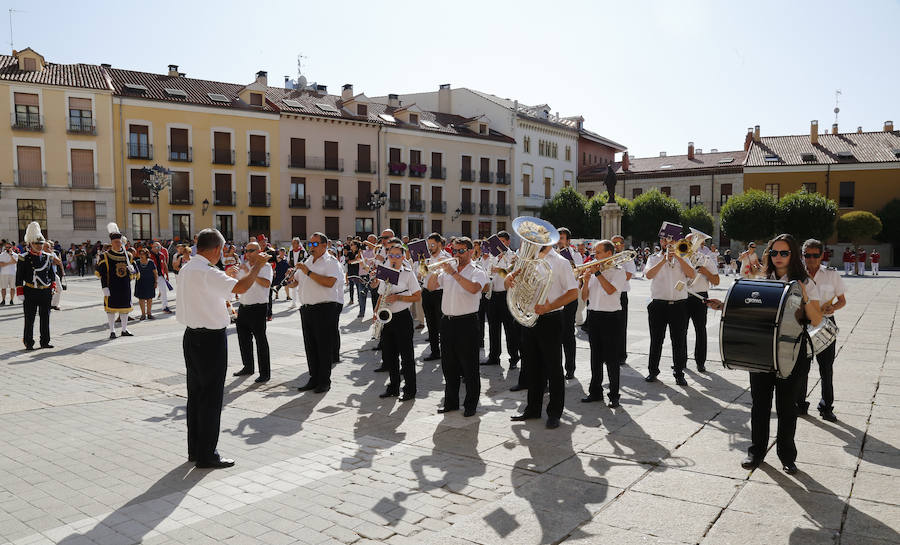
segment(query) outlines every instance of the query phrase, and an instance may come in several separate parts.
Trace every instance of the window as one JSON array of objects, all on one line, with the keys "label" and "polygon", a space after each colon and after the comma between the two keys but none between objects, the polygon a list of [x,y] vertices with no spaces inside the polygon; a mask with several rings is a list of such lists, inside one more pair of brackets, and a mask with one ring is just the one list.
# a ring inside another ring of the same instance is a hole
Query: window
[{"label": "window", "polygon": [[691,185],[690,188],[689,207],[691,207],[702,204],[701,195],[701,185]]},{"label": "window", "polygon": [[190,215],[186,214],[173,214],[172,218],[173,224],[173,240],[181,240],[188,241],[192,240],[191,223]]},{"label": "window", "polygon": [[632,199],[636,198],[642,194],[642,188],[633,188],[632,191]]},{"label": "window", "polygon": [[765,192],[773,196],[777,201],[780,197],[780,184],[765,184]]},{"label": "window", "polygon": [[368,210],[370,209],[368,205],[369,201],[371,182],[369,181],[357,180],[357,210]]},{"label": "window", "polygon": [[816,183],[812,182],[802,183],[803,190],[804,188],[807,193],[815,193],[816,191]]},{"label": "window", "polygon": [[170,204],[192,204],[192,196],[190,186],[189,172],[171,172],[172,180],[170,191]]},{"label": "window", "polygon": [[230,101],[225,95],[216,93],[207,93],[208,98],[213,102],[224,103],[230,103]]},{"label": "window", "polygon": [[326,179],[324,183],[324,192],[323,207],[327,209],[338,209],[342,208],[339,193],[338,180]]},{"label": "window", "polygon": [[126,92],[136,94],[143,94],[148,92],[148,88],[144,85],[140,84],[128,83],[123,84],[123,90]]},{"label": "window", "polygon": [[490,158],[480,158],[480,164],[479,181],[481,182],[488,183],[492,182],[492,177],[490,169]]},{"label": "window", "polygon": [[305,189],[305,178],[299,177],[291,177],[289,199],[289,207],[294,208],[308,208],[309,205]]},{"label": "window", "polygon": [[316,103],[315,105],[321,110],[326,112],[333,113],[339,113],[339,111],[333,106],[329,104],[325,103]]},{"label": "window", "polygon": [[442,165],[442,152],[432,152],[431,157],[431,179],[445,179],[446,175],[445,171]]},{"label": "window", "polygon": [[248,166],[269,166],[269,161],[268,154],[266,150],[266,135],[257,135],[251,134],[249,138],[249,148]]},{"label": "window", "polygon": [[506,230],[506,222],[504,221],[498,221],[497,224],[497,232],[501,231]]},{"label": "window", "polygon": [[530,153],[530,137],[527,136],[523,138],[523,149],[524,153]]},{"label": "window", "polygon": [[539,156],[544,156],[544,150],[545,148],[544,141],[539,139],[539,143],[538,152]]},{"label": "window", "polygon": [[357,172],[369,173],[373,173],[371,162],[371,149],[370,145],[362,144],[358,144],[357,161]]},{"label": "window", "polygon": [[68,132],[89,133],[93,131],[92,102],[90,98],[81,98],[71,97],[69,100],[69,113]]},{"label": "window", "polygon": [[213,152],[213,163],[218,164],[234,164],[234,154],[231,142],[231,132],[214,131],[213,136],[214,147]]},{"label": "window", "polygon": [[571,183],[570,180],[566,179],[565,181],[564,179],[564,187],[569,188]]},{"label": "window", "polygon": [[18,240],[23,240],[27,226],[30,222],[35,221],[39,223],[45,238],[50,236],[47,229],[47,211],[45,199],[17,199]]},{"label": "window", "polygon": [[440,233],[442,233],[443,229],[442,228],[442,220],[432,220],[431,228],[431,232]]},{"label": "window", "polygon": [[566,146],[565,149],[565,159],[566,161],[570,161],[571,159],[571,146]]},{"label": "window", "polygon": [[36,59],[31,57],[27,57],[23,59],[24,61],[24,71],[37,71],[37,66]]},{"label": "window", "polygon": [[489,238],[492,234],[492,226],[490,221],[478,221],[478,239],[485,239]]},{"label": "window", "polygon": [[671,187],[669,186],[664,186],[660,188],[660,192],[665,195],[667,196],[671,196]]},{"label": "window", "polygon": [[187,98],[187,94],[184,90],[180,89],[170,88],[164,88],[165,93],[171,98],[176,98],[185,99]]},{"label": "window", "polygon": [[338,156],[338,142],[328,141],[324,141],[325,165],[325,170],[339,170],[340,164]]},{"label": "window", "polygon": [[424,120],[420,123],[424,126],[428,128],[434,129],[438,129],[441,127],[432,121]]},{"label": "window", "polygon": [[367,109],[367,105],[363,104],[358,104],[357,107],[357,115],[362,116],[367,116],[368,114]]},{"label": "window", "polygon": [[16,150],[17,154],[17,169],[15,183],[20,186],[27,187],[41,187],[44,181],[41,156],[41,148],[36,146],[17,146]]},{"label": "window", "polygon": [[379,117],[383,120],[389,123],[396,123],[396,119],[391,115],[387,114],[379,114]]},{"label": "window", "polygon": [[138,240],[146,240],[152,238],[151,219],[151,214],[143,212],[133,212],[131,215],[131,225],[132,235]]},{"label": "window", "polygon": [[131,172],[129,202],[134,203],[151,203],[151,194],[149,188],[142,182],[149,179],[149,177],[147,173],[140,169],[132,169]]},{"label": "window", "polygon": [[339,217],[325,217],[324,226],[326,238],[327,237],[332,240],[336,240],[340,238]]},{"label": "window", "polygon": [[393,147],[389,149],[389,162],[394,163],[401,163],[401,149]]},{"label": "window", "polygon": [[461,181],[473,181],[474,177],[472,168],[471,156],[463,155],[461,158]]},{"label": "window", "polygon": [[723,183],[720,188],[720,193],[719,210],[732,196],[732,184],[728,183],[727,184]]},{"label": "window", "polygon": [[96,230],[96,209],[94,201],[73,201],[73,230]]},{"label": "window", "polygon": [[290,138],[290,150],[289,161],[290,167],[297,168],[305,168],[306,162],[305,139],[301,138]]},{"label": "window", "polygon": [[406,234],[412,239],[418,239],[424,237],[423,230],[424,232],[424,221],[421,219],[408,219],[408,230]]},{"label": "window", "polygon": [[839,196],[839,207],[844,208],[850,208],[854,207],[855,182],[849,181],[840,181]]},{"label": "window", "polygon": [[258,216],[248,215],[248,226],[249,236],[257,236],[261,234],[266,236],[268,240],[270,237],[270,216]]},{"label": "window", "polygon": [[15,116],[14,127],[32,130],[39,130],[43,127],[40,119],[39,100],[39,96],[36,94],[14,92],[15,112]]},{"label": "window", "polygon": [[151,146],[149,143],[149,127],[146,125],[129,125],[128,158],[147,159],[152,159]]},{"label": "window", "polygon": [[180,128],[170,128],[170,153],[169,159],[175,161],[191,161],[191,149],[189,145],[189,133],[188,129]]},{"label": "window", "polygon": [[306,216],[292,216],[291,221],[292,221],[291,225],[292,237],[298,237],[302,240],[308,239],[307,238]]},{"label": "window", "polygon": [[233,216],[229,215],[216,215],[215,222],[216,229],[218,229],[225,239],[227,241],[234,241],[233,226]]},{"label": "window", "polygon": [[595,192],[590,190],[589,190],[585,192],[585,194],[588,199],[592,198],[595,194]]},{"label": "window", "polygon": [[356,228],[356,236],[360,238],[364,238],[370,233],[374,232],[374,222],[373,218],[356,218],[355,224]]},{"label": "window", "polygon": [[460,223],[462,224],[461,231],[462,236],[471,238],[472,228],[472,221],[465,220]]},{"label": "window", "polygon": [[410,124],[417,125],[418,125],[419,121],[419,117],[418,114],[409,113],[409,120]]},{"label": "window", "polygon": [[509,175],[506,169],[506,160],[497,160],[497,173],[496,175],[497,179],[497,183],[504,184],[509,184]]},{"label": "window", "polygon": [[390,218],[389,223],[390,228],[395,234],[399,234],[403,232],[402,225],[402,218]]},{"label": "window", "polygon": [[70,182],[71,188],[95,188],[95,183],[93,150],[87,149],[71,149],[70,158],[72,168]]},{"label": "window", "polygon": [[262,94],[258,93],[250,93],[250,105],[253,106],[257,106],[261,107],[262,105]]},{"label": "window", "polygon": [[544,198],[549,200],[552,196],[552,179],[549,177],[544,177]]},{"label": "window", "polygon": [[215,173],[214,178],[214,205],[234,206],[236,204],[232,188],[232,175],[229,173]]},{"label": "window", "polygon": [[522,181],[523,183],[523,195],[527,196],[530,195],[530,178],[531,178],[530,174],[527,174],[523,173]]}]

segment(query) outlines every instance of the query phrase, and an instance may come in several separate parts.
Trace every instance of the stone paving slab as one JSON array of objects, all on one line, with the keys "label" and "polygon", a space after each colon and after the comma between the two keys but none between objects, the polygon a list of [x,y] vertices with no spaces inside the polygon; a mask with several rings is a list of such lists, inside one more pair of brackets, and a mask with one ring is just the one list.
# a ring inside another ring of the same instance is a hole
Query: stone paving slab
[{"label": "stone paving slab", "polygon": [[[96,279],[71,279],[60,310],[52,314],[53,351],[20,351],[21,306],[0,307],[0,434],[0,543],[131,544],[368,543],[453,545],[479,543],[753,544],[900,543],[900,501],[894,481],[900,474],[900,320],[900,274],[887,272],[882,278],[845,278],[850,303],[841,311],[835,374],[837,424],[824,422],[815,413],[798,421],[799,474],[790,477],[780,471],[774,453],[754,472],[739,466],[749,442],[748,374],[723,369],[718,360],[718,313],[709,312],[709,373],[697,373],[690,359],[687,388],[678,387],[665,372],[658,383],[645,384],[648,343],[646,310],[649,282],[634,280],[628,329],[628,365],[622,368],[622,408],[579,403],[590,380],[586,335],[578,330],[576,378],[566,383],[566,407],[561,428],[547,431],[542,422],[510,423],[508,417],[524,405],[525,392],[509,392],[519,373],[502,366],[482,370],[482,400],[476,418],[435,414],[444,393],[439,363],[418,361],[418,397],[411,403],[379,398],[388,377],[371,372],[380,363],[369,339],[368,322],[357,321],[355,305],[347,305],[341,318],[341,362],[335,367],[333,389],[323,396],[296,392],[306,373],[297,313],[280,299],[268,328],[273,368],[270,383],[256,386],[250,377],[227,377],[219,450],[239,463],[229,471],[198,470],[185,461],[184,367],[180,347],[182,330],[171,314],[128,325],[136,337],[108,340]],[[229,371],[241,366],[233,328],[229,328]],[[814,364],[809,379],[809,401],[818,402],[818,368]],[[416,355],[427,353],[426,331],[415,332]],[[666,343],[661,369],[671,367],[671,349]],[[722,297],[730,278],[712,292]]]}]

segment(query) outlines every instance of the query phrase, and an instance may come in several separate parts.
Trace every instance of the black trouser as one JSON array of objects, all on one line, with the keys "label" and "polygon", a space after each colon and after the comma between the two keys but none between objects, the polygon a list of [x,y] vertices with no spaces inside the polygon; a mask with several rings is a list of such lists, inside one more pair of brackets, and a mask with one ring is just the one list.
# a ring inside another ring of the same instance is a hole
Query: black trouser
[{"label": "black trouser", "polygon": [[479,322],[477,312],[457,317],[445,316],[441,317],[441,364],[445,385],[444,409],[459,409],[459,398],[460,376],[462,376],[466,387],[466,393],[463,403],[464,408],[474,410],[477,405],[480,394],[480,381],[478,356],[479,352],[478,339],[477,335]]},{"label": "black trouser", "polygon": [[489,333],[489,350],[488,361],[499,364],[501,351],[501,327],[505,331],[507,351],[511,364],[517,364],[520,358],[519,354],[520,326],[513,318],[507,305],[507,291],[495,292],[492,295],[488,309]]},{"label": "black trouser", "polygon": [[603,311],[589,311],[588,330],[590,347],[591,379],[589,387],[589,395],[598,398],[603,398],[602,386],[605,364],[609,377],[609,401],[619,400],[620,369],[618,357],[621,339],[619,324],[621,320],[620,311],[607,312]]},{"label": "black trouser", "polygon": [[688,321],[685,300],[670,301],[655,299],[648,304],[648,317],[650,337],[649,371],[651,375],[659,375],[659,367],[666,328],[668,327],[672,346],[674,365],[674,376],[682,377],[686,366],[687,356],[687,345],[686,338]]},{"label": "black trouser", "polygon": [[774,392],[777,418],[776,450],[779,460],[784,464],[793,463],[798,455],[794,438],[796,429],[797,413],[796,401],[799,381],[805,383],[811,360],[806,357],[806,350],[802,349],[791,376],[785,379],[777,378],[775,372],[750,372],[750,386],[752,402],[751,413],[751,434],[752,442],[747,454],[761,461],[764,457],[768,446],[770,427],[770,417],[773,393]]},{"label": "black trouser", "polygon": [[574,373],[576,367],[575,356],[575,318],[577,311],[578,301],[576,299],[563,307],[562,311],[561,334],[562,345],[565,357],[565,369],[566,373]]},{"label": "black trouser", "polygon": [[39,328],[40,335],[39,340],[41,346],[48,345],[50,341],[50,328],[49,324],[52,293],[51,288],[40,289],[24,286],[24,331],[23,340],[26,347],[30,348],[34,346],[33,328],[36,315],[38,315],[40,323]]},{"label": "black trouser", "polygon": [[565,318],[564,311],[556,311],[540,316],[532,328],[522,328],[522,353],[523,373],[526,373],[525,384],[528,388],[527,403],[523,413],[530,417],[540,417],[542,413],[543,397],[549,379],[549,399],[547,407],[547,418],[560,418],[564,405],[565,383],[562,361],[562,323]]},{"label": "black trouser", "polygon": [[617,362],[624,363],[627,359],[627,333],[628,311],[628,303],[629,301],[627,292],[620,292],[620,302],[622,309],[618,311],[619,317],[619,321],[620,341],[616,358]]},{"label": "black trouser", "polygon": [[[833,380],[833,364],[836,353],[836,341],[834,341],[824,350],[815,356],[819,368],[821,387],[821,398],[818,404],[818,411],[823,412],[833,410],[834,397]],[[798,379],[798,387],[797,404],[805,407],[808,385],[808,375],[804,375],[802,379]],[[830,319],[834,321],[834,317],[823,317],[823,319]]]},{"label": "black trouser", "polygon": [[253,341],[256,340],[256,349],[259,365],[260,377],[270,378],[270,351],[266,333],[267,321],[267,303],[247,305],[241,304],[238,309],[236,324],[236,328],[243,368],[252,372],[254,368]]},{"label": "black trouser", "polygon": [[309,385],[318,388],[329,388],[331,384],[331,370],[334,359],[334,341],[337,327],[335,307],[340,305],[336,303],[322,303],[311,305],[302,305],[300,311],[304,345],[309,371]]},{"label": "black trouser", "polygon": [[488,316],[490,301],[485,294],[482,293],[479,304],[478,314],[479,322],[479,337],[480,347],[484,347],[484,336],[485,326]]},{"label": "black trouser", "polygon": [[400,379],[402,374],[404,384],[403,391],[404,395],[412,395],[416,393],[416,373],[413,348],[413,324],[411,312],[407,309],[393,314],[391,320],[383,325],[381,334],[382,354],[384,365],[388,368],[390,380],[387,390],[394,393],[400,393]]},{"label": "black trouser", "polygon": [[[698,367],[704,366],[707,355],[707,307],[703,300],[692,296],[687,299],[686,306],[689,319],[693,324],[695,335],[695,341],[694,358]],[[698,292],[704,299],[708,297],[708,292]]]},{"label": "black trouser", "polygon": [[431,350],[431,355],[441,355],[441,331],[442,313],[441,309],[443,290],[439,290],[431,291],[422,289],[422,297],[423,311],[425,315],[426,324],[428,331],[428,339]]},{"label": "black trouser", "polygon": [[[369,294],[370,294],[373,311],[375,310],[377,304],[377,300],[379,296],[378,291],[377,289],[369,289]],[[423,301],[424,299],[424,295],[427,291],[423,290]]]},{"label": "black trouser", "polygon": [[334,327],[333,356],[333,362],[335,363],[339,362],[340,358],[341,339],[338,325],[341,313],[344,305],[336,302],[333,309],[334,315],[333,319]]},{"label": "black trouser", "polygon": [[186,369],[187,393],[187,430],[189,458],[201,462],[217,460],[216,449],[219,434],[225,376],[227,365],[227,339],[225,329],[196,329],[186,328],[183,337],[183,351]]},{"label": "black trouser", "polygon": [[[273,317],[272,306],[273,292],[275,292],[274,288],[270,287],[268,291],[268,301],[266,305],[266,318]],[[275,296],[277,300],[277,295],[275,295]]]}]

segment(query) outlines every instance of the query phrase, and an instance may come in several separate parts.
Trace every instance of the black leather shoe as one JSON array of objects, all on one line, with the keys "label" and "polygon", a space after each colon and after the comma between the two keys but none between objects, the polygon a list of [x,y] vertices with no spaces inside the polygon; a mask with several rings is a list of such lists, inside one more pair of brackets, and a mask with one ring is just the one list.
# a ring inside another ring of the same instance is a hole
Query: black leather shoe
[{"label": "black leather shoe", "polygon": [[499,361],[486,360],[481,362],[480,361],[480,366],[489,366],[500,365]]},{"label": "black leather shoe", "polygon": [[47,343],[48,344],[42,344],[39,346],[43,349],[51,349],[55,347],[51,344]]},{"label": "black leather shoe", "polygon": [[705,365],[706,364],[698,364],[697,367],[697,371],[700,373],[706,373],[707,371]]},{"label": "black leather shoe", "polygon": [[251,369],[243,368],[238,371],[233,373],[233,376],[240,376],[251,375],[255,372]]},{"label": "black leather shoe", "polygon": [[575,378],[574,372],[570,371],[565,374],[565,379],[570,380]]},{"label": "black leather shoe", "polygon": [[626,362],[624,361],[622,361],[620,362],[619,363],[620,366],[625,366],[626,364]]},{"label": "black leather shoe", "polygon": [[271,377],[265,376],[259,376],[253,381],[256,383],[265,383],[269,381]]},{"label": "black leather shoe", "polygon": [[411,400],[415,399],[415,393],[404,393],[398,400],[402,402]]},{"label": "black leather shoe", "polygon": [[526,387],[518,385],[516,385],[512,387],[511,386],[510,391],[515,392],[519,391],[526,390]]},{"label": "black leather shoe", "polygon": [[516,369],[518,366],[518,361],[511,361],[509,365],[509,369]]},{"label": "black leather shoe", "polygon": [[133,334],[126,330],[120,333],[120,336],[125,337],[130,337],[134,336]]},{"label": "black leather shoe", "polygon": [[533,416],[523,413],[521,414],[514,415],[510,417],[510,420],[515,422],[524,421],[532,419],[538,419],[541,417],[539,416]]},{"label": "black leather shoe", "polygon": [[110,332],[109,337],[111,340],[116,338],[117,337],[115,333],[116,332]]},{"label": "black leather shoe", "polygon": [[657,379],[658,373],[652,373],[654,374],[650,374],[645,377],[645,382],[655,382],[659,379]]},{"label": "black leather shoe", "polygon": [[793,475],[797,473],[798,469],[795,463],[791,462],[792,463],[787,463],[783,464],[783,468],[782,468],[785,473],[789,475]]},{"label": "black leather shoe", "polygon": [[549,418],[546,422],[546,428],[549,429],[555,429],[559,427],[560,426],[560,422],[559,418]]},{"label": "black leather shoe", "polygon": [[25,349],[27,351],[34,351],[35,349],[35,347],[33,346],[26,346]]},{"label": "black leather shoe", "polygon": [[441,359],[441,355],[432,353],[427,356],[423,358],[423,361],[430,361],[439,360]]},{"label": "black leather shoe", "polygon": [[450,412],[456,411],[459,409],[457,408],[449,408],[443,407],[437,409],[437,413],[440,414],[444,414]]},{"label": "black leather shoe", "polygon": [[388,372],[389,370],[388,368],[384,366],[377,367],[379,368],[374,369],[374,372]]},{"label": "black leather shoe", "polygon": [[315,385],[311,383],[308,383],[304,385],[297,388],[298,391],[308,391],[316,389]]},{"label": "black leather shoe", "polygon": [[741,465],[742,469],[754,469],[758,467],[762,462],[762,460],[752,456],[748,456],[742,460]]},{"label": "black leather shoe", "polygon": [[836,416],[833,411],[829,409],[830,410],[820,410],[820,414],[823,419],[830,422],[837,422],[838,420]]},{"label": "black leather shoe", "polygon": [[468,408],[464,410],[463,415],[465,417],[469,417],[474,416],[476,412],[474,408]]},{"label": "black leather shoe", "polygon": [[618,400],[610,400],[607,405],[610,408],[617,408],[621,406]]},{"label": "black leather shoe", "polygon": [[797,416],[804,416],[808,415],[808,410],[810,403],[808,402],[800,402],[797,406]]},{"label": "black leather shoe", "polygon": [[599,396],[587,395],[589,396],[582,397],[581,400],[582,403],[589,403],[598,401],[602,401],[604,399],[600,396]]},{"label": "black leather shoe", "polygon": [[316,387],[314,390],[314,393],[325,393],[329,391],[330,390],[330,386],[324,386],[320,387]]},{"label": "black leather shoe", "polygon": [[687,386],[688,384],[686,380],[683,376],[680,376],[675,378],[675,383],[680,386]]},{"label": "black leather shoe", "polygon": [[218,469],[231,467],[235,465],[234,459],[220,458],[218,460],[204,461],[200,461],[196,462],[196,467],[201,468]]},{"label": "black leather shoe", "polygon": [[384,398],[397,397],[399,396],[399,392],[391,391],[392,390],[388,390],[379,395],[379,398]]}]

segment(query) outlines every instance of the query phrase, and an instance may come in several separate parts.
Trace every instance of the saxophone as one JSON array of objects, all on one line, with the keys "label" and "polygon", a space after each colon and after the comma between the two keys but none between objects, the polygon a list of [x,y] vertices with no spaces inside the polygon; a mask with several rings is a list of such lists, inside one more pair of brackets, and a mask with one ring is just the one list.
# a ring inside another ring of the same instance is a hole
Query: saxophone
[{"label": "saxophone", "polygon": [[556,245],[559,239],[558,230],[550,223],[539,218],[528,216],[522,216],[515,219],[512,225],[513,229],[522,240],[522,244],[512,272],[516,277],[516,282],[507,290],[507,304],[512,316],[517,322],[526,327],[533,327],[539,317],[534,310],[535,305],[541,303],[546,299],[552,279],[552,268],[550,264],[537,256],[545,246]]}]

